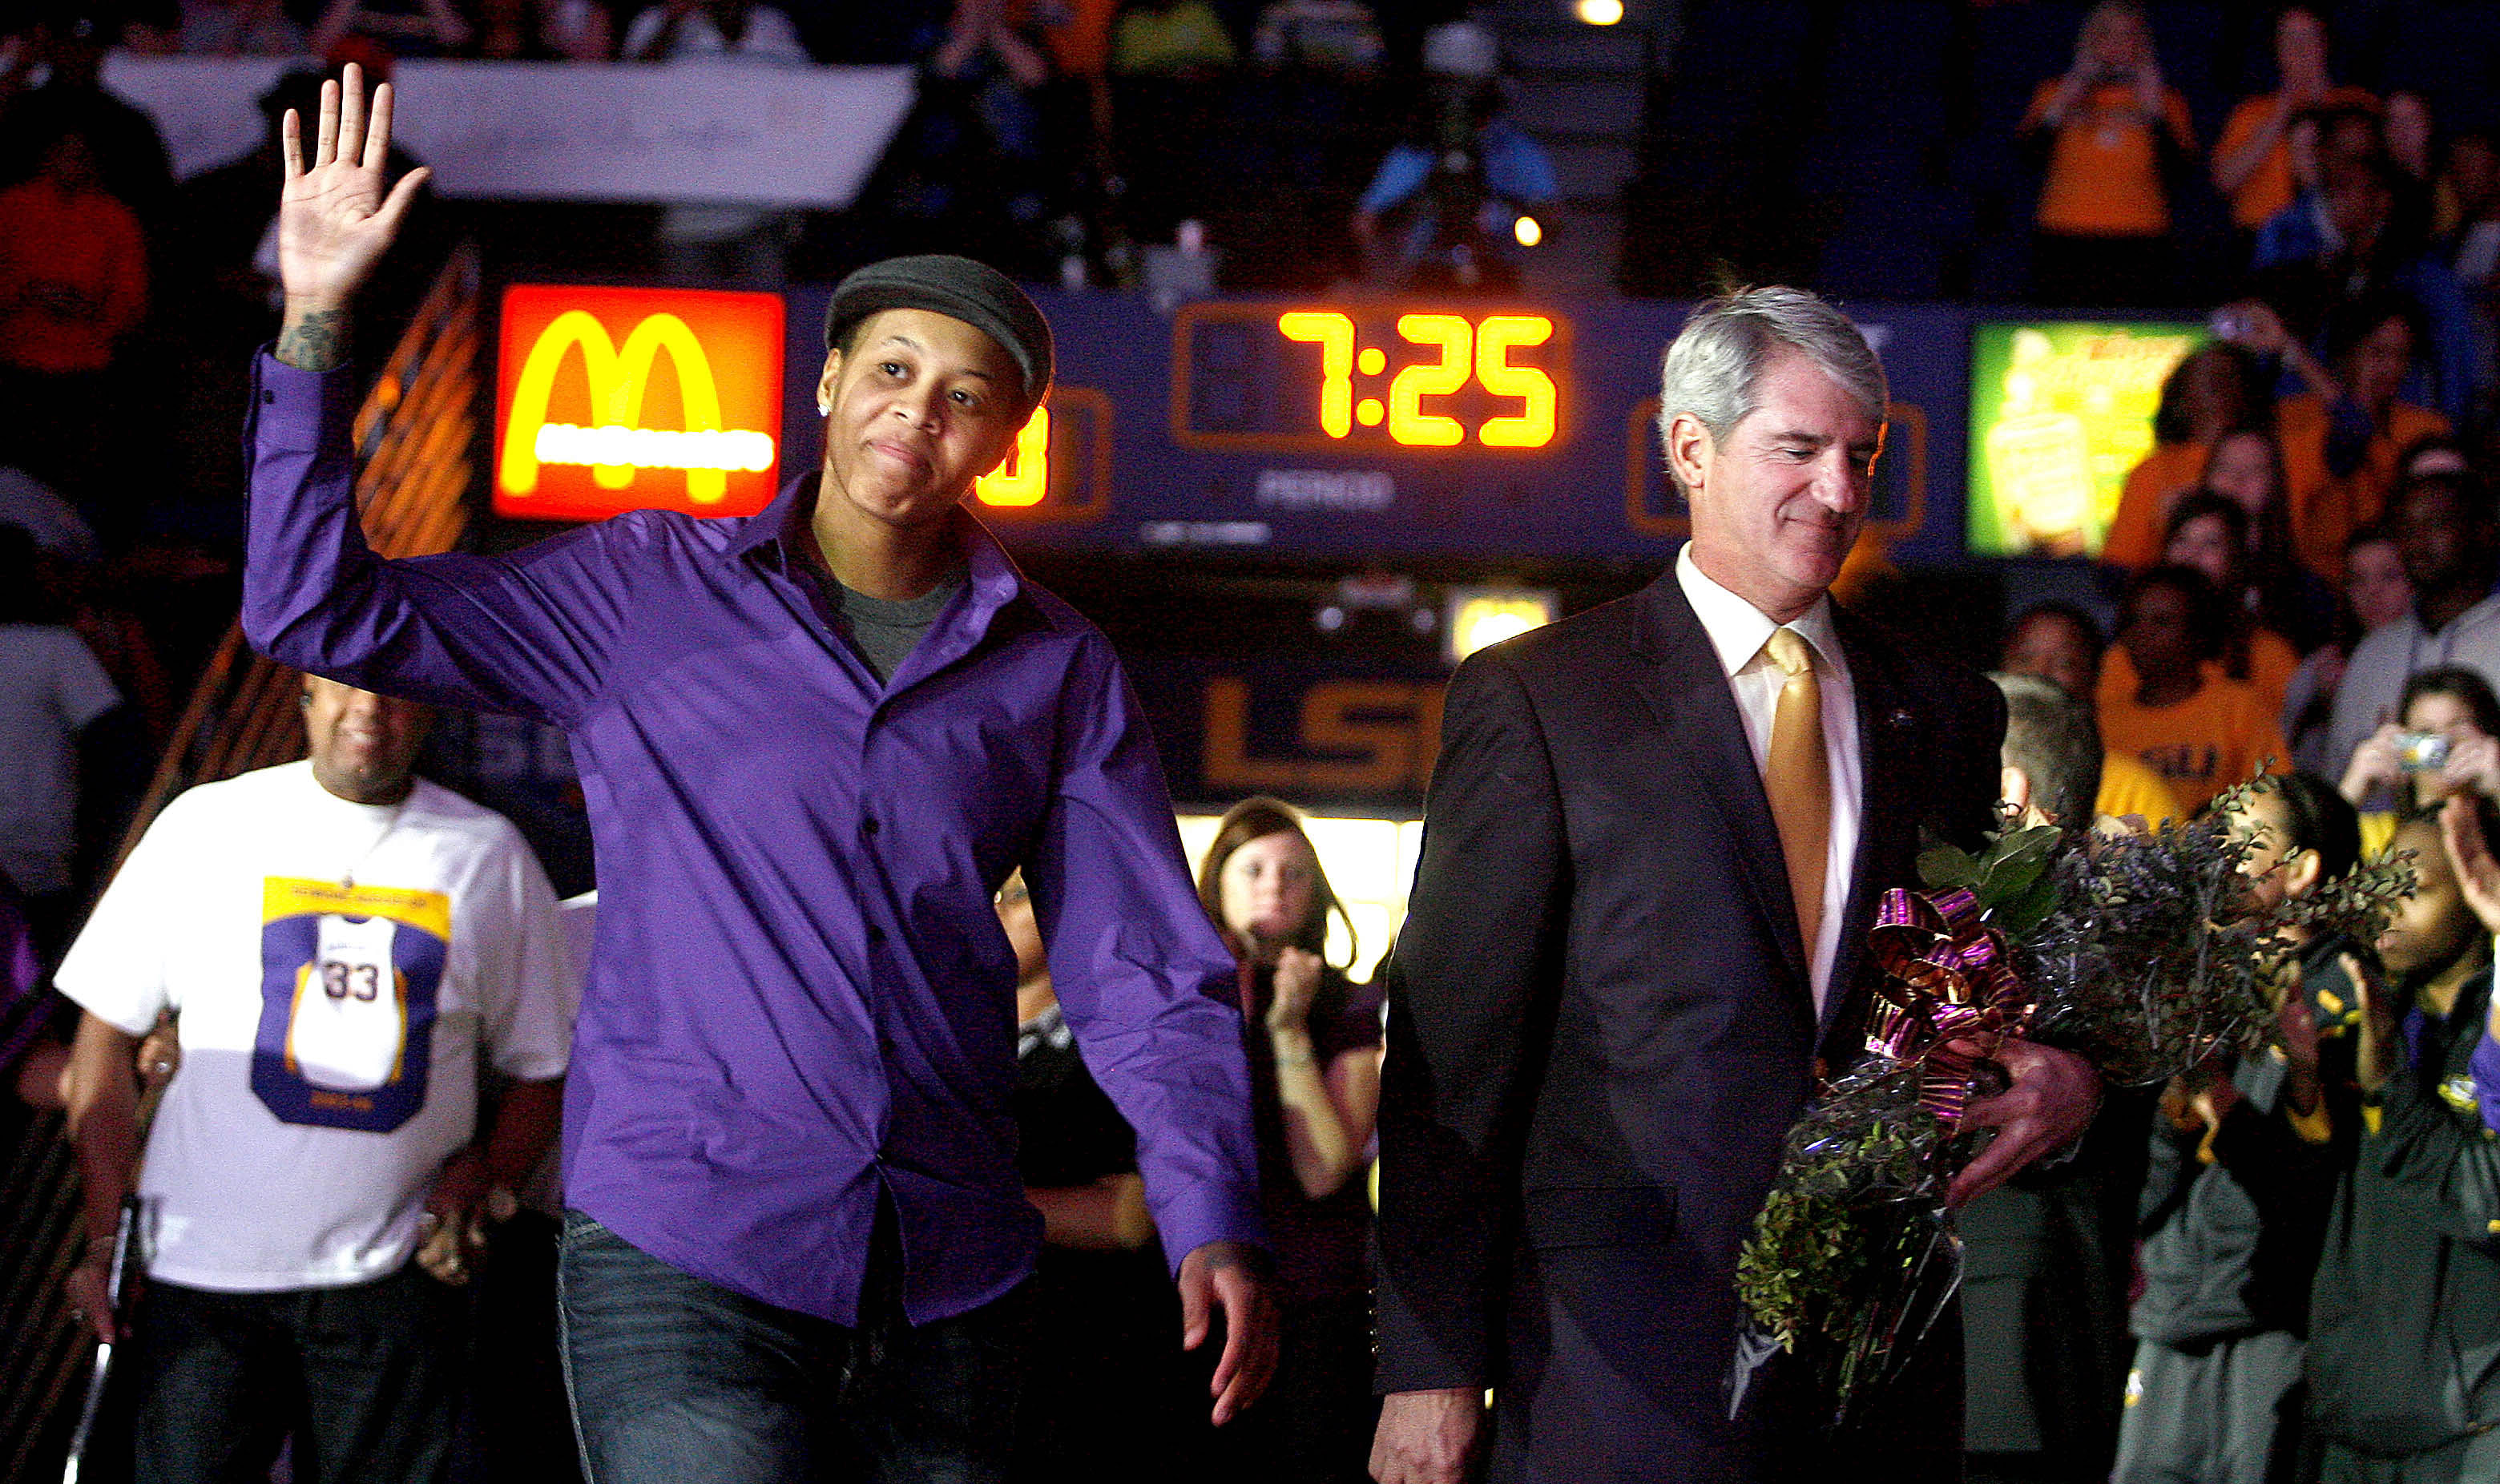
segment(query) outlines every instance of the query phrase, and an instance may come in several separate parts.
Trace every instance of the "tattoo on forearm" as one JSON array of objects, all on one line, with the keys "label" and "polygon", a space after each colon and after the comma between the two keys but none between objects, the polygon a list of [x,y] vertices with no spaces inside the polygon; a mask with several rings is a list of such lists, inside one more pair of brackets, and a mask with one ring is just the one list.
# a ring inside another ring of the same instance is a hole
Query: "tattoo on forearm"
[{"label": "tattoo on forearm", "polygon": [[288,320],[281,332],[274,354],[282,364],[308,371],[328,371],[343,365],[346,359],[347,320],[344,311],[309,311]]}]

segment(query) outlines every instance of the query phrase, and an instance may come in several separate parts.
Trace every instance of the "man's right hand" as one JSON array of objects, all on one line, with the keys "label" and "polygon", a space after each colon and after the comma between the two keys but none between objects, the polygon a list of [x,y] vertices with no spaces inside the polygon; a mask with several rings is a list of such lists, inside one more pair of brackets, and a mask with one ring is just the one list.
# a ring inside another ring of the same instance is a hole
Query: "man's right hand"
[{"label": "man's right hand", "polygon": [[91,1257],[71,1270],[63,1283],[75,1320],[91,1330],[102,1342],[112,1343],[119,1338],[110,1295],[108,1267],[109,1257]]},{"label": "man's right hand", "polygon": [[344,313],[394,238],[414,196],[431,173],[413,169],[385,193],[384,184],[393,102],[389,83],[378,86],[368,117],[360,67],[350,62],[339,82],[325,82],[312,159],[307,169],[300,115],[289,109],[281,125],[284,178],[278,218],[280,280],[286,298],[286,326],[280,343],[280,359],[312,369],[326,369],[343,359]]},{"label": "man's right hand", "polygon": [[1483,1429],[1483,1393],[1467,1387],[1389,1394],[1385,1397],[1369,1461],[1370,1475],[1380,1484],[1458,1484],[1465,1477]]}]

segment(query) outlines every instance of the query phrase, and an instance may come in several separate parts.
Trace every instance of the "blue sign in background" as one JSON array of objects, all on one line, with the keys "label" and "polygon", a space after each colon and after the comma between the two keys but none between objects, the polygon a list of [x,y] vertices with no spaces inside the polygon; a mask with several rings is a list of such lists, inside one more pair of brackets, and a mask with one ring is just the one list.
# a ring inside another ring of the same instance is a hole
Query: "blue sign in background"
[{"label": "blue sign in background", "polygon": [[[1567,323],[1555,362],[1562,402],[1558,437],[1543,449],[1398,447],[1375,434],[1338,448],[1262,452],[1182,446],[1173,434],[1173,320],[1135,294],[1036,292],[1057,335],[1058,386],[1099,392],[1067,409],[1074,451],[1101,433],[1090,420],[1108,417],[1109,457],[1064,456],[1055,434],[1051,498],[1032,510],[982,508],[983,518],[1017,545],[1070,551],[1266,554],[1361,559],[1411,556],[1654,558],[1673,549],[1672,504],[1643,404],[1656,396],[1660,355],[1682,324],[1688,306],[1628,300],[1517,306],[1467,301],[1253,300],[1266,310],[1343,309],[1367,325],[1410,309],[1481,316],[1522,308]],[[1897,563],[1949,563],[1962,560],[1970,328],[1981,313],[1957,307],[1848,306],[1883,357],[1898,412],[1879,476],[1874,522]],[[816,456],[814,390],[822,365],[821,326],[830,287],[790,289],[785,431],[793,461]],[[1391,343],[1392,367],[1430,357],[1426,348]],[[1304,393],[1317,403],[1315,374]]]}]

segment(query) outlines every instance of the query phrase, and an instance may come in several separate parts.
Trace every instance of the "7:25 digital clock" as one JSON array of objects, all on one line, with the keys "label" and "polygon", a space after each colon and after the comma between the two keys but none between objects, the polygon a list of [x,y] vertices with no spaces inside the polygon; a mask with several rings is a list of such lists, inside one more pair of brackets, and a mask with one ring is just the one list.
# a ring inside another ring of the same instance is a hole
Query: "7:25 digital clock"
[{"label": "7:25 digital clock", "polygon": [[1555,444],[1565,423],[1567,325],[1550,313],[1466,313],[1391,305],[1320,308],[1212,302],[1184,308],[1175,322],[1171,408],[1173,442],[1185,447],[1268,451],[1418,452],[1471,445],[1486,449],[1534,451]]}]

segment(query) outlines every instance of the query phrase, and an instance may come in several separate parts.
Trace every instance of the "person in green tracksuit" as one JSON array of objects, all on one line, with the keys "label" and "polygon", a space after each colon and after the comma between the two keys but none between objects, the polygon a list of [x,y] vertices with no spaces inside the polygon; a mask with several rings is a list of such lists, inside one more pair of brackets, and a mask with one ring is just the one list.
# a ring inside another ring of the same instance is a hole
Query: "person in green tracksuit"
[{"label": "person in green tracksuit", "polygon": [[2324,1484],[2484,1484],[2500,1478],[2500,1140],[2483,1124],[2469,1064],[2482,1036],[2491,986],[2491,943],[2479,907],[2500,916],[2484,838],[2489,801],[2457,799],[2437,815],[2416,815],[2400,825],[2393,848],[2413,851],[2418,885],[2379,944],[2392,986],[2366,986],[2355,1053],[2362,1123],[2354,1158],[2339,1184],[2313,1295],[2307,1374],[2319,1479]]}]

